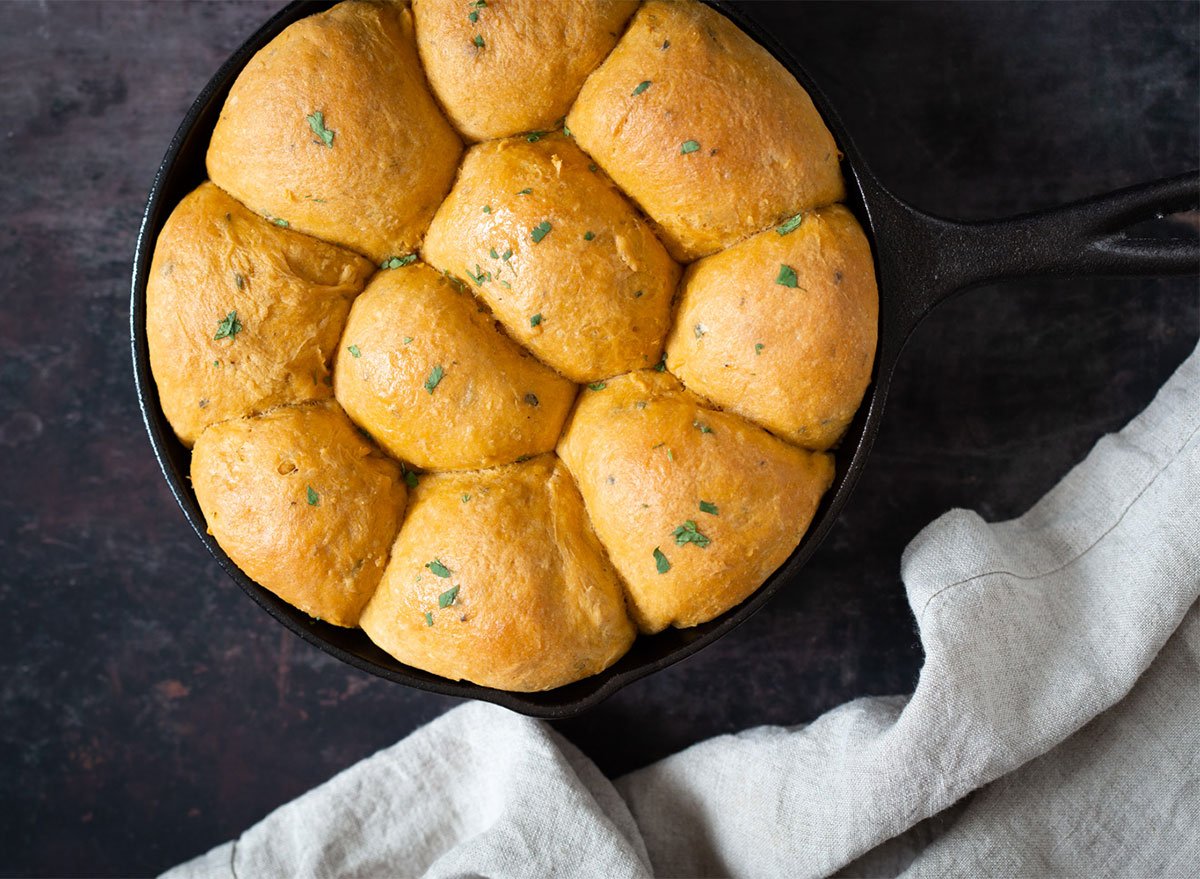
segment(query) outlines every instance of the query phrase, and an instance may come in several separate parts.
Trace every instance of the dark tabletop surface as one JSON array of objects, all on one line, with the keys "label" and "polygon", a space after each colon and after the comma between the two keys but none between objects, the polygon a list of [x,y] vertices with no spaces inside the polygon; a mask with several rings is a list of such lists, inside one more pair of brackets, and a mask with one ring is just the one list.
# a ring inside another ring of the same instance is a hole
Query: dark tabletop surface
[{"label": "dark tabletop surface", "polygon": [[[252,603],[205,552],[175,505],[157,468],[138,413],[127,343],[128,282],[136,232],[156,167],[192,99],[227,55],[280,3],[0,3],[0,80],[5,106],[0,175],[0,446],[4,487],[0,491],[0,871],[5,875],[150,875],[234,836],[267,812],[453,707],[455,700],[396,686],[350,668],[295,638]],[[850,698],[911,691],[923,659],[899,576],[900,551],[922,526],[953,506],[970,507],[992,521],[1019,515],[1106,434],[1137,413],[1196,343],[1200,328],[1196,279],[1023,281],[975,289],[943,306],[918,328],[901,360],[874,453],[850,504],[800,579],[742,627],[694,657],[627,688],[587,715],[555,725],[611,775],[625,772],[707,737],[758,724],[799,724]],[[978,219],[1034,209],[1194,168],[1199,164],[1198,3],[753,4],[751,13],[790,46],[833,103],[870,165],[898,194],[935,213]]]}]

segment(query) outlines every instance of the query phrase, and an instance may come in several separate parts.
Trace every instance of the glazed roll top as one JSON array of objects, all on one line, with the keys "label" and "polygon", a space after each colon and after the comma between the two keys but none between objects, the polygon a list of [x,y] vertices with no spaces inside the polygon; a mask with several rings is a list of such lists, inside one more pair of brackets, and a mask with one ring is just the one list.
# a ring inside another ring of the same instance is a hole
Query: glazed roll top
[{"label": "glazed roll top", "polygon": [[467,152],[459,179],[434,218],[422,251],[428,263],[470,280],[472,290],[489,305],[511,336],[572,381],[589,382],[657,363],[670,322],[670,307],[679,269],[636,211],[569,138],[557,134],[514,138],[477,145]]},{"label": "glazed roll top", "polygon": [[626,586],[630,611],[642,632],[654,633],[670,625],[685,627],[707,622],[745,599],[789,556],[802,537],[835,473],[831,456],[798,449],[735,415],[707,408],[669,373],[646,370],[625,375],[583,392],[557,450],[577,481],[593,526]]},{"label": "glazed roll top", "polygon": [[433,91],[456,127],[468,140],[482,140],[555,127],[566,113],[587,76],[611,50],[638,3],[624,0],[503,0],[416,0],[413,5],[418,49]]},{"label": "glazed roll top", "polygon": [[196,495],[211,532],[228,555],[248,576],[311,616],[339,626],[353,627],[379,582],[404,511],[406,495],[398,464],[384,457],[361,437],[335,402],[281,408],[260,416],[223,422],[207,429],[195,444],[190,472]]},{"label": "glazed roll top", "polygon": [[699,3],[650,1],[640,6],[618,46],[587,80],[566,121],[575,139],[658,225],[664,243],[676,260],[689,261],[717,251],[796,212],[836,202],[845,196],[838,148],[804,88],[770,54],[718,13]]},{"label": "glazed roll top", "polygon": [[444,473],[423,477],[412,495],[406,523],[395,543],[384,578],[362,617],[361,625],[374,642],[405,663],[445,677],[508,690],[537,691],[556,687],[603,670],[627,651],[636,633],[625,612],[620,585],[587,521],[580,496],[564,466],[551,454],[521,464],[471,473]]},{"label": "glazed roll top", "polygon": [[837,205],[802,215],[692,265],[688,270],[667,350],[667,367],[691,389],[726,409],[740,413],[788,440],[812,449],[828,449],[843,435],[859,405],[871,378],[877,336],[878,298],[871,252],[862,229],[849,211]]},{"label": "glazed roll top", "polygon": [[459,282],[419,262],[378,273],[353,305],[338,352],[335,369],[335,394],[352,419],[390,454],[423,468],[440,470],[471,469],[509,463],[553,449],[577,388],[508,339]]},{"label": "glazed roll top", "polygon": [[399,3],[350,1],[292,24],[254,56],[235,81],[213,133],[207,156],[209,178],[249,207],[272,220],[353,249],[377,261],[414,251],[437,207],[452,183],[462,144],[430,95],[417,55],[410,12]]},{"label": "glazed roll top", "polygon": [[251,212],[210,183],[204,183],[179,203],[160,232],[147,283],[147,336],[152,369],[163,410],[181,442],[190,447],[207,425],[284,405],[331,396],[331,359],[353,299],[360,291],[374,266],[352,252],[272,224]]}]

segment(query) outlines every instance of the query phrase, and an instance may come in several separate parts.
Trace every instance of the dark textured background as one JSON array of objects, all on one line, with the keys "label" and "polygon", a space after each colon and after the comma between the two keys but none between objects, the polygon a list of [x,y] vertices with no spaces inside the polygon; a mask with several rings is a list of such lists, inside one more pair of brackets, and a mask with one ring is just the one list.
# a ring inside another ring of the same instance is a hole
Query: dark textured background
[{"label": "dark textured background", "polygon": [[[157,165],[186,107],[228,53],[280,4],[14,3],[0,3],[0,134],[0,467],[0,871],[7,875],[136,875],[153,873],[231,837],[275,807],[452,707],[454,700],[397,687],[348,668],[299,641],[253,605],[203,551],[165,489],[138,416],[127,345],[128,276],[138,222]],[[558,727],[611,774],[626,771],[706,737],[758,723],[800,723],[851,697],[911,690],[922,658],[897,572],[901,550],[921,526],[952,506],[970,506],[992,521],[1019,514],[1083,456],[1098,437],[1134,416],[1195,344],[1200,328],[1196,280],[1015,282],[972,291],[938,310],[914,335],[901,361],[873,458],[844,514],[795,587],[731,635],[689,660],[628,688],[591,713]],[[932,211],[975,219],[1031,209],[1194,168],[1198,163],[1198,3],[769,4],[752,13],[789,44],[833,102],[871,165],[899,194]]]}]

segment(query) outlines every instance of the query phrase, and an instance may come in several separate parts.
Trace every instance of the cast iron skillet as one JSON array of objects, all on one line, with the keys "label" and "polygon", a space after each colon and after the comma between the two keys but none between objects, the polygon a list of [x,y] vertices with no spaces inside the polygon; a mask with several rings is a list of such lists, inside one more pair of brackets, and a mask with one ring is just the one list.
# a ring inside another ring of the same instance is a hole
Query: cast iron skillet
[{"label": "cast iron skillet", "polygon": [[792,56],[752,20],[722,1],[710,3],[777,57],[806,88],[844,154],[848,207],[858,216],[872,244],[880,291],[879,339],[872,384],[837,453],[837,476],[799,547],[751,598],[717,619],[695,628],[639,637],[628,654],[601,674],[543,694],[512,693],[445,679],[403,665],[372,644],[364,633],[317,622],[243,575],[210,535],[188,480],[190,454],[176,439],[161,409],[150,369],[145,327],[145,289],[155,240],[175,204],[205,179],[205,151],[217,117],[233,81],[252,55],[292,22],[333,5],[329,0],[298,0],[272,18],[228,59],[197,97],[173,139],[155,178],[138,238],[132,278],[131,337],[134,372],[142,412],[156,456],[171,490],[199,538],[231,577],[267,612],[309,643],[355,667],[392,681],[441,694],[486,700],[534,717],[565,718],[585,711],[629,683],[679,661],[722,636],[754,614],[780,589],[797,581],[801,569],[830,530],[862,472],[879,425],[892,372],[906,339],[929,310],[963,289],[991,280],[1029,276],[1114,276],[1191,274],[1200,269],[1200,246],[1195,241],[1130,238],[1122,233],[1139,222],[1200,207],[1200,176],[1194,172],[1048,210],[998,221],[965,223],[930,216],[897,199],[869,171],[827,100]]}]

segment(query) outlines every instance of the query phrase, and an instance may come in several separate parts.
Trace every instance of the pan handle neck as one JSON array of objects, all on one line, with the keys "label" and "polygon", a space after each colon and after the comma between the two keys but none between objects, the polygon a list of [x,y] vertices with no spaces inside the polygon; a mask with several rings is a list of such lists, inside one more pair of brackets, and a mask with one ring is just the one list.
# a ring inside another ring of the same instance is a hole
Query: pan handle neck
[{"label": "pan handle neck", "polygon": [[[892,301],[901,338],[906,337],[932,308],[962,290],[991,281],[1027,277],[1115,277],[1185,275],[1200,272],[1200,244],[1193,230],[1188,237],[1151,237],[1134,228],[1140,223],[1200,208],[1200,172],[1190,172],[1048,209],[997,220],[964,223],[927,214],[895,197],[873,178],[864,174],[859,180],[875,237],[881,288]],[[1188,218],[1194,230],[1197,217]]]}]

